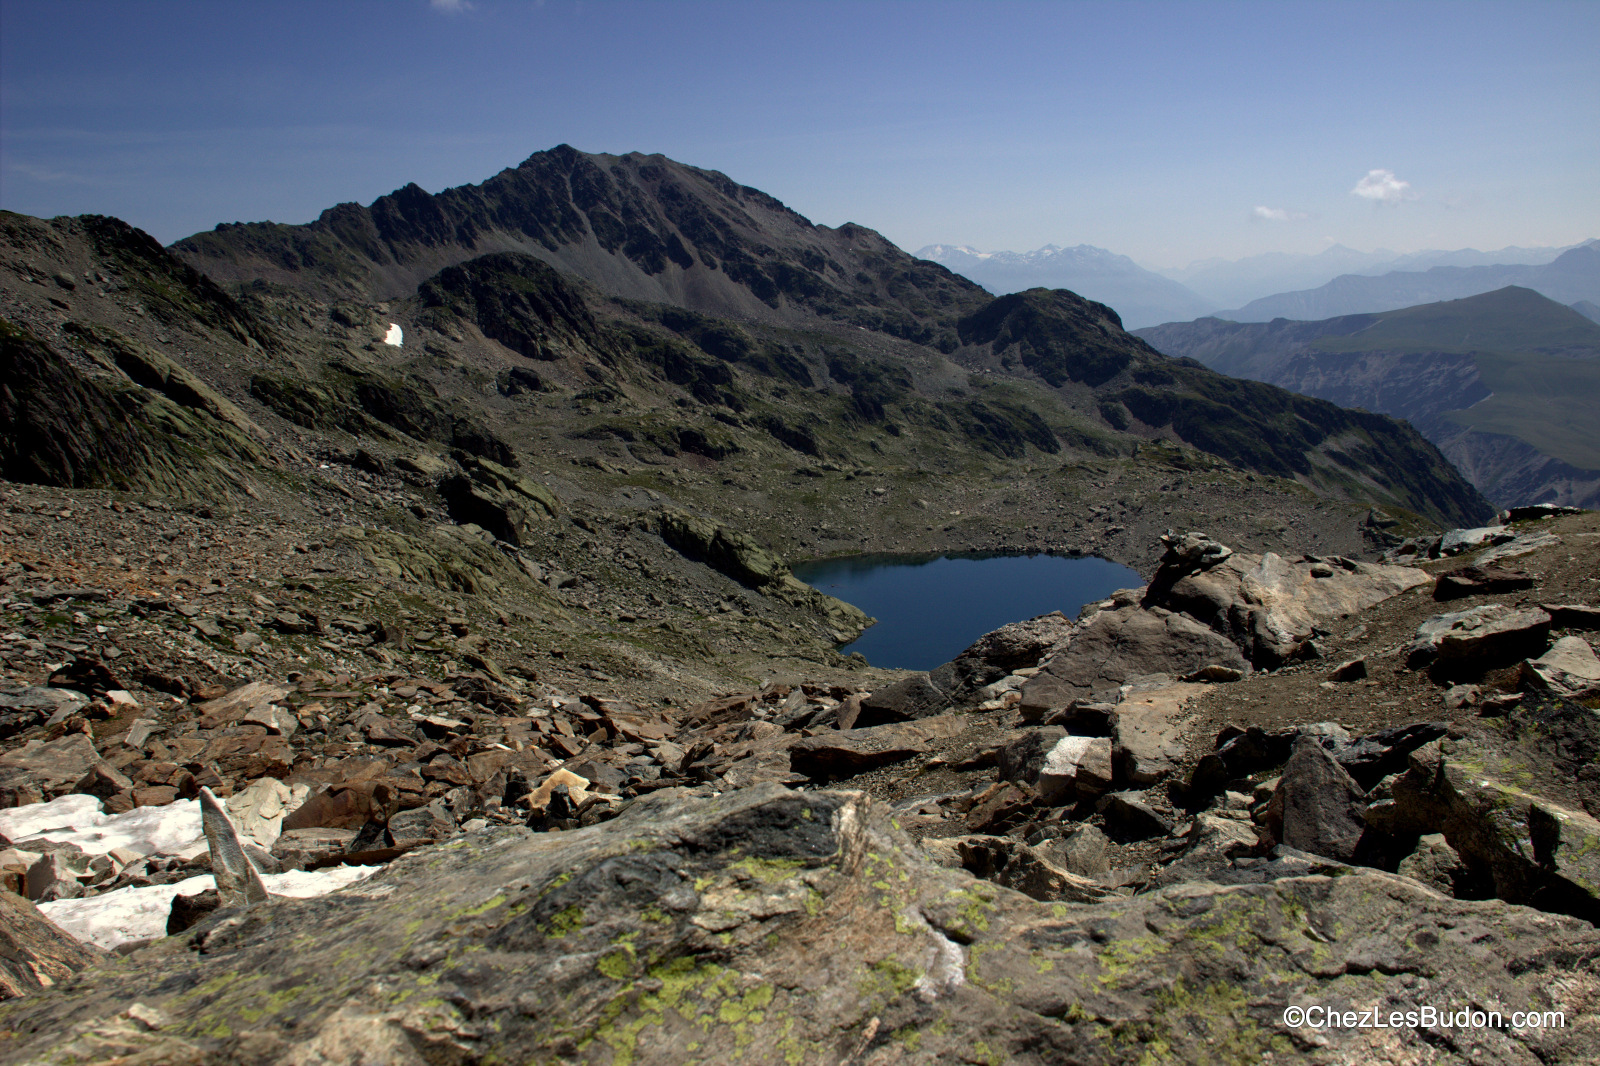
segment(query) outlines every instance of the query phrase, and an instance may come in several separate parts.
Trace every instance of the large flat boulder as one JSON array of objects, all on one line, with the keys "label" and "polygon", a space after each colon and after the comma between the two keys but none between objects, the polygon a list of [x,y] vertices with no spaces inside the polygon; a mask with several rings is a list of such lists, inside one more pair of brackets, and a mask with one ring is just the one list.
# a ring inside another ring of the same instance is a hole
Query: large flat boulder
[{"label": "large flat boulder", "polygon": [[1191,673],[1211,664],[1248,670],[1240,651],[1228,638],[1185,616],[1162,609],[1149,610],[1136,606],[1100,612],[1073,632],[1023,687],[1020,708],[1024,716],[1039,718],[1082,697],[1113,695],[1129,678],[1160,673],[1176,675]]},{"label": "large flat boulder", "polygon": [[1178,769],[1185,757],[1181,723],[1184,706],[1188,699],[1205,690],[1201,684],[1179,683],[1147,691],[1130,692],[1117,707],[1113,734],[1112,754],[1118,787],[1145,788]]},{"label": "large flat boulder", "polygon": [[88,696],[72,689],[46,686],[28,686],[0,690],[0,741],[26,729],[53,719],[59,720],[83,708],[89,701]]},{"label": "large flat boulder", "polygon": [[259,680],[237,687],[219,698],[202,703],[196,709],[202,714],[198,724],[205,729],[215,729],[243,721],[248,716],[270,714],[271,705],[287,696],[291,690],[289,686]]},{"label": "large flat boulder", "polygon": [[1600,694],[1600,660],[1589,643],[1581,637],[1569,636],[1555,641],[1544,655],[1522,663],[1519,680],[1522,686],[1552,696],[1569,699],[1586,699]]},{"label": "large flat boulder", "polygon": [[1259,556],[1236,553],[1200,534],[1162,537],[1166,548],[1161,565],[1146,594],[1143,604],[1186,612],[1236,643],[1256,667],[1275,667],[1302,654],[1316,627],[1367,609],[1395,595],[1433,582],[1433,577],[1421,569],[1360,562],[1340,557],[1285,557],[1269,552]]},{"label": "large flat boulder", "polygon": [[22,747],[0,755],[0,768],[13,768],[26,773],[38,786],[43,796],[54,796],[67,791],[101,762],[99,755],[87,733],[73,732],[50,741],[30,740]]},{"label": "large flat boulder", "polygon": [[1429,667],[1441,677],[1469,676],[1496,667],[1509,665],[1522,658],[1541,654],[1546,650],[1552,622],[1550,614],[1539,608],[1517,609],[1504,604],[1494,603],[1430,617],[1419,625],[1407,652],[1407,665],[1413,668]]},{"label": "large flat boulder", "polygon": [[939,739],[951,737],[965,729],[968,723],[959,716],[945,715],[923,719],[914,723],[896,723],[845,730],[825,730],[815,736],[803,739],[789,748],[789,764],[793,770],[814,780],[827,781],[851,776],[881,766],[901,761],[932,750]]},{"label": "large flat boulder", "polygon": [[1429,619],[1419,627],[1406,661],[1413,666],[1426,665],[1437,679],[1457,679],[1480,676],[1487,670],[1513,664],[1519,659],[1541,654],[1548,648],[1551,625],[1551,616],[1540,608],[1513,609],[1496,603],[1464,612]]},{"label": "large flat boulder", "polygon": [[[787,791],[770,785],[710,798],[658,792],[597,827],[542,835],[517,826],[475,833],[411,852],[369,878],[317,899],[282,900],[203,918],[196,926],[38,994],[0,1004],[0,1055],[13,1062],[126,1061],[228,1065],[301,1062],[627,1062],[637,1066],[702,1061],[931,1064],[937,1062],[1199,1062],[1305,1058],[1326,1062],[1585,1063],[1600,1057],[1600,1038],[1586,1022],[1600,934],[1585,922],[1497,903],[1448,900],[1410,879],[1363,869],[1244,885],[1190,884],[1096,903],[1046,902],[932,863],[875,802],[857,793]],[[1426,1003],[1567,1011],[1565,1027],[1473,1030],[1471,1040],[1443,1039],[1430,1027],[1309,1029],[1285,1024],[1286,1003],[1386,1007],[1375,973],[1405,998],[1404,975],[1426,980]]]},{"label": "large flat boulder", "polygon": [[1498,543],[1512,539],[1514,534],[1502,525],[1485,527],[1459,528],[1447,531],[1440,537],[1438,552],[1439,556],[1451,556],[1475,549],[1487,543]]}]

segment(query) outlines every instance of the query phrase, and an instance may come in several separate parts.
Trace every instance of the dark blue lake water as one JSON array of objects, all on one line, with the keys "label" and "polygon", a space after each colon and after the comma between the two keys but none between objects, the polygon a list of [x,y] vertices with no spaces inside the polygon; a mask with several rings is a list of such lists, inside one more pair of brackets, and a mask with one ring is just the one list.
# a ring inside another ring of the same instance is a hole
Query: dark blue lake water
[{"label": "dark blue lake water", "polygon": [[857,606],[879,620],[856,641],[840,649],[845,653],[860,652],[873,666],[927,670],[953,659],[978,637],[1008,623],[1059,610],[1073,619],[1084,604],[1102,599],[1115,589],[1142,586],[1143,580],[1133,569],[1101,559],[1010,555],[955,554],[939,556],[863,555],[794,566],[795,576],[823,592]]}]

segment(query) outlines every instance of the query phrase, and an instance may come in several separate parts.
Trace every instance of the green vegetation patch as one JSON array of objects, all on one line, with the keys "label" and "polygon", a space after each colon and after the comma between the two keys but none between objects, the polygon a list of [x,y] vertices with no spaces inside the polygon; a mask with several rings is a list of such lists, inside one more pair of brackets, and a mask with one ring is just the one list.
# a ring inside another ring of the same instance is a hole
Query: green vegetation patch
[{"label": "green vegetation patch", "polygon": [[1409,351],[1477,353],[1483,352],[1528,353],[1585,350],[1600,353],[1600,326],[1574,310],[1525,287],[1509,286],[1496,291],[1457,300],[1426,304],[1378,314],[1357,316],[1335,320],[1359,327],[1347,335],[1322,337],[1311,344],[1312,349],[1329,352]]},{"label": "green vegetation patch", "polygon": [[1576,359],[1559,356],[1480,354],[1475,357],[1481,376],[1494,395],[1468,409],[1446,413],[1444,417],[1455,424],[1481,432],[1507,435],[1528,443],[1539,450],[1582,469],[1600,470],[1600,435],[1596,431],[1596,408],[1600,401],[1600,359]]}]

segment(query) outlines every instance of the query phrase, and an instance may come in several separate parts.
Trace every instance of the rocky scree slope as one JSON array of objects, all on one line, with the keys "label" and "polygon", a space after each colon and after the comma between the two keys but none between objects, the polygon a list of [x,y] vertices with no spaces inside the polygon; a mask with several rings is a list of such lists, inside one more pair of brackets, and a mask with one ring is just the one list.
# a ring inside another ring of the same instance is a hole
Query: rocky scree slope
[{"label": "rocky scree slope", "polygon": [[[364,1053],[400,1063],[516,1057],[621,1062],[751,1059],[939,1061],[960,1050],[988,1061],[1137,1061],[1274,1054],[1341,1063],[1429,1052],[1440,1061],[1588,1061],[1594,1053],[1595,935],[1593,704],[1600,697],[1595,516],[1534,514],[1401,547],[1392,566],[1321,557],[1243,556],[1201,534],[1168,537],[1155,581],[1092,606],[1077,622],[1049,615],[991,633],[946,667],[865,691],[776,684],[687,707],[547,695],[524,679],[282,676],[160,703],[146,690],[111,689],[123,656],[87,648],[45,683],[23,652],[6,705],[16,731],[4,763],[13,800],[99,797],[110,812],[172,802],[203,784],[224,796],[263,864],[389,863],[387,870],[330,896],[207,911],[204,899],[172,908],[193,926],[108,959],[69,956],[17,902],[32,957],[80,973],[0,1008],[15,1061],[93,1061],[135,1054],[170,1062],[352,1061]],[[1565,1027],[1306,1030],[1282,1024],[1284,1004],[1313,1001],[1388,1011],[1435,1003],[1566,1012]],[[75,863],[72,849],[21,838],[8,856],[39,848],[27,881],[47,899],[88,902],[206,868],[204,857]],[[102,609],[92,591],[24,569],[10,584],[34,602]],[[1320,716],[1332,705],[1358,709],[1347,728]],[[1212,707],[1245,724],[1216,731]]]}]

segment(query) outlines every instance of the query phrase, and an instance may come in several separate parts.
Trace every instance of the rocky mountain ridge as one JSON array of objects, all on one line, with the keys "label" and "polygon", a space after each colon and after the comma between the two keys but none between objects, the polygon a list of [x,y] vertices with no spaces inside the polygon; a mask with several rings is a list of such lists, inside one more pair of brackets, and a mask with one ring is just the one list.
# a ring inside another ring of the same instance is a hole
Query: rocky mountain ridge
[{"label": "rocky mountain ridge", "polygon": [[179,241],[172,248],[184,261],[225,284],[265,280],[317,294],[385,300],[407,297],[427,278],[452,265],[498,251],[525,254],[587,279],[609,295],[679,306],[700,312],[784,323],[820,316],[947,347],[950,320],[988,300],[976,285],[906,255],[871,230],[848,224],[835,230],[814,225],[773,198],[716,173],[680,164],[659,155],[592,156],[564,145],[535,155],[479,185],[453,188],[434,196],[411,184],[368,205],[338,204],[309,225],[231,224]]}]

